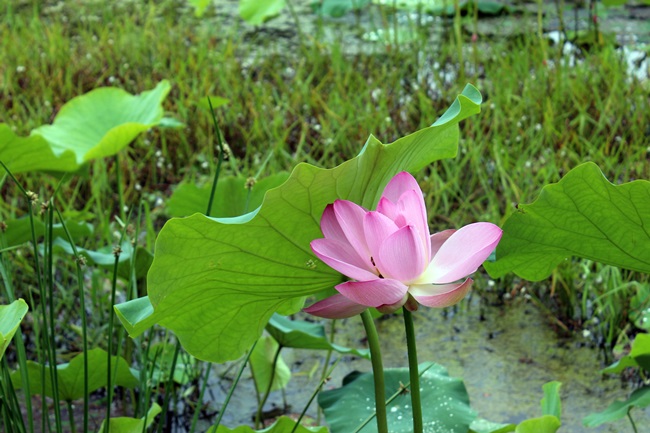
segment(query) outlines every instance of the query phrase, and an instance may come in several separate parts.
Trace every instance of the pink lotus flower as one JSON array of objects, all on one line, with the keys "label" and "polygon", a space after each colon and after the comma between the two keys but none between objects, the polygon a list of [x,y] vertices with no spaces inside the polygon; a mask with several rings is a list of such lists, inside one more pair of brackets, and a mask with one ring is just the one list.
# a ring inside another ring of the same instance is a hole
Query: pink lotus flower
[{"label": "pink lotus flower", "polygon": [[414,312],[420,304],[431,307],[446,307],[459,302],[469,290],[473,280],[467,277],[475,272],[496,247],[502,235],[501,229],[494,224],[481,222],[467,225],[458,230],[447,230],[430,235],[426,208],[421,190],[416,180],[409,173],[403,172],[396,175],[385,188],[375,211],[370,211],[350,201],[338,200],[326,207],[321,220],[321,227],[324,237],[311,242],[312,251],[325,263],[353,280],[335,286],[339,293],[314,304],[304,310],[313,315],[328,318],[344,318],[358,314],[371,306],[383,312],[392,312],[403,306]]}]

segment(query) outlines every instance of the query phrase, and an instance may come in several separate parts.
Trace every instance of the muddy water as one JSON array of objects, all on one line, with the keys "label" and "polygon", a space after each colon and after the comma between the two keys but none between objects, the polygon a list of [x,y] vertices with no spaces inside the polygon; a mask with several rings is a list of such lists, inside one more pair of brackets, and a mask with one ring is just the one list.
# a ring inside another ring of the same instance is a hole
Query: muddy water
[{"label": "muddy water", "polygon": [[[470,397],[471,404],[481,417],[497,422],[517,423],[525,419],[541,415],[542,384],[555,379],[563,383],[561,390],[563,408],[561,432],[572,433],[632,432],[627,420],[589,429],[582,426],[582,418],[592,412],[602,410],[613,400],[626,397],[630,392],[617,377],[602,378],[597,372],[603,367],[597,349],[589,347],[589,341],[580,335],[570,339],[560,339],[537,308],[521,297],[505,307],[479,307],[476,300],[470,308],[446,318],[441,310],[423,309],[414,314],[420,362],[434,361],[447,367],[451,376],[463,378]],[[286,392],[286,398],[293,408],[291,412],[300,412],[319,381],[320,368],[310,380],[309,373],[324,358],[322,353],[310,351],[285,349],[284,355],[294,374]],[[407,359],[402,316],[393,316],[376,322],[381,341],[385,367],[407,367]],[[246,373],[244,382],[237,391],[224,419],[224,425],[249,424],[256,405],[250,373]],[[352,318],[337,323],[335,343],[352,347],[364,347],[362,340],[364,333],[360,319]],[[337,366],[326,388],[339,387],[343,377],[352,371],[371,371],[369,361],[347,357]],[[643,411],[635,409],[632,414],[641,432],[650,432],[650,410]],[[215,378],[212,399],[217,406],[222,402],[230,382]],[[273,392],[265,409],[282,406],[282,393]],[[314,402],[308,413],[312,416],[316,414]]]}]

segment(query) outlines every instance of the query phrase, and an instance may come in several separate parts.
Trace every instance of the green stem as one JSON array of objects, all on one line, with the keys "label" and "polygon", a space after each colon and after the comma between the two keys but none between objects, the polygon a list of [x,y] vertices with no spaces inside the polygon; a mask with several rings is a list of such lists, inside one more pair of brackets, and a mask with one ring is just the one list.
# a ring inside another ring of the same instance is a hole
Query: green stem
[{"label": "green stem", "polygon": [[409,373],[411,385],[411,396],[413,419],[413,433],[422,433],[423,429],[421,401],[420,392],[419,373],[415,335],[413,321],[411,312],[407,309],[403,307],[403,313],[407,344],[409,367]]},{"label": "green stem", "polygon": [[62,226],[73,251],[75,259],[77,276],[77,286],[79,294],[80,305],[82,326],[82,344],[84,356],[83,367],[83,373],[84,381],[83,385],[84,393],[84,402],[83,431],[85,432],[89,431],[89,380],[88,376],[89,372],[87,355],[88,353],[87,322],[87,318],[85,298],[85,293],[83,285],[83,274],[81,268],[81,257],[77,250],[72,237],[58,208],[55,208],[59,220]]},{"label": "green stem", "polygon": [[[76,428],[74,420],[74,411],[73,407],[72,402],[71,400],[66,400],[68,411],[69,420],[70,430],[71,433],[76,433]],[[108,425],[108,420],[107,423]]]},{"label": "green stem", "polygon": [[234,391],[237,386],[240,379],[252,353],[257,343],[257,340],[251,347],[246,356],[240,368],[236,377],[229,390],[225,400],[219,412],[219,414],[215,424],[209,431],[211,433],[215,433],[220,424],[226,409],[229,403]]},{"label": "green stem", "polygon": [[117,187],[118,192],[119,212],[120,217],[124,222],[126,218],[125,204],[121,174],[120,161],[119,152],[115,154],[115,171]]},{"label": "green stem", "polygon": [[375,401],[378,433],[388,433],[386,407],[385,400],[386,402],[385,392],[384,375],[380,348],[378,335],[372,318],[370,312],[366,309],[361,315],[363,323],[367,336],[368,343],[371,354],[371,360],[373,371],[373,375],[375,390]]},{"label": "green stem", "polygon": [[308,409],[311,404],[318,393],[324,385],[329,379],[329,377],[338,364],[341,359],[339,356],[336,360],[332,366],[321,379],[319,384],[312,394],[306,405],[305,405],[292,430],[291,429],[291,433],[295,433],[295,432]]},{"label": "green stem", "polygon": [[269,396],[272,389],[274,378],[275,380],[275,373],[280,353],[283,347],[282,345],[279,345],[272,362],[271,369],[270,379],[264,395],[258,405],[258,409],[256,414],[255,423],[256,428],[260,428],[260,422],[263,422],[262,417],[263,408]]},{"label": "green stem", "polygon": [[628,418],[632,426],[634,433],[638,433],[635,423],[632,417],[631,418],[630,410],[628,410],[627,415]]},{"label": "green stem", "polygon": [[208,363],[203,379],[203,382],[200,391],[199,397],[196,406],[190,430],[190,433],[194,433],[198,419],[200,408],[203,402],[204,395],[206,390],[211,369],[212,364]]}]

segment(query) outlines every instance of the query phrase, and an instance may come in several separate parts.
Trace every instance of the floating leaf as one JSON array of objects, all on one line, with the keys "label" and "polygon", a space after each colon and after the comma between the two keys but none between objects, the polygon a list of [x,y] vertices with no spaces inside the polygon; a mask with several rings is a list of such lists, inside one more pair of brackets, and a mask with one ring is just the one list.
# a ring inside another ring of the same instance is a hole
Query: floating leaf
[{"label": "floating leaf", "polygon": [[288,318],[274,313],[265,329],[275,338],[275,340],[284,347],[320,350],[333,350],[342,354],[352,354],[369,359],[369,351],[365,349],[360,350],[348,348],[330,343],[325,334],[325,330],[322,324],[303,321],[291,320]]},{"label": "floating leaf", "polygon": [[[208,431],[208,433],[287,433],[292,432],[296,424],[295,421],[287,417],[282,416],[274,423],[270,426],[262,430],[254,430],[249,426],[239,426],[233,429],[220,425],[215,431],[212,427]],[[300,425],[296,428],[295,433],[328,433],[328,429],[322,426],[316,427],[307,427]]]},{"label": "floating leaf", "polygon": [[[424,371],[420,378],[422,407],[427,409],[423,411],[423,423],[427,431],[434,431],[442,433],[453,433],[468,430],[470,424],[476,415],[469,406],[469,399],[464,385],[461,379],[449,377],[445,368],[432,362],[419,365],[420,372]],[[364,373],[340,388],[322,392],[318,395],[318,400],[332,433],[349,433],[353,431],[374,413],[374,381],[371,373]],[[413,429],[411,399],[409,393],[403,393],[395,398],[387,407],[388,428],[391,433],[410,433]],[[404,384],[409,383],[409,371],[406,367],[399,369],[385,369],[385,379],[386,395],[390,396],[402,388]],[[376,422],[370,422],[359,432],[368,433],[377,432]]]},{"label": "floating leaf", "polygon": [[626,416],[633,407],[644,408],[650,406],[650,386],[645,386],[634,391],[626,401],[615,401],[606,409],[602,412],[598,413],[592,413],[583,419],[583,425],[590,427],[595,427],[605,423],[615,421]]},{"label": "floating leaf", "polygon": [[471,423],[469,433],[510,433],[515,431],[516,425],[512,424],[504,424],[491,422],[483,419],[476,419]]},{"label": "floating leaf", "polygon": [[[231,218],[210,218],[197,214],[190,217],[168,221],[158,235],[153,263],[148,275],[148,295],[155,312],[146,318],[148,324],[154,321],[173,330],[187,351],[199,359],[221,362],[239,358],[261,334],[270,317],[277,311],[286,315],[301,309],[304,297],[331,288],[343,280],[340,274],[319,262],[309,247],[309,241],[322,236],[318,223],[325,206],[338,198],[350,200],[370,208],[376,204],[386,183],[400,171],[416,171],[436,160],[456,156],[459,135],[458,122],[480,110],[481,94],[469,85],[441,118],[432,126],[386,145],[371,136],[358,156],[329,171],[303,163],[299,164],[286,182],[266,192],[261,207],[243,216]],[[130,315],[128,325],[132,331],[143,331]]]},{"label": "floating leaf", "polygon": [[267,0],[263,1],[255,0],[239,0],[239,12],[241,17],[250,24],[255,25],[260,25],[279,14],[285,5],[285,0]]},{"label": "floating leaf", "polygon": [[[84,394],[84,354],[82,353],[73,358],[69,363],[57,365],[58,386],[57,391],[60,400],[70,401],[82,398]],[[90,393],[107,385],[107,351],[97,348],[88,351],[88,387]],[[29,377],[29,385],[31,395],[43,394],[44,385],[44,396],[53,397],[52,385],[50,379],[49,367],[32,361],[27,361],[27,373]],[[136,375],[122,357],[111,356],[111,368],[114,373],[113,377],[115,385],[131,388],[137,386],[139,382]],[[11,374],[11,379],[15,388],[20,388],[22,384],[21,379],[21,371],[17,370]],[[44,373],[45,383],[41,382]]]},{"label": "floating leaf", "polygon": [[544,415],[544,416],[537,418],[526,420],[520,423],[515,430],[515,433],[555,433],[561,426],[561,422],[557,417],[550,415]]},{"label": "floating leaf", "polygon": [[[145,432],[147,428],[151,426],[156,416],[162,412],[162,408],[158,404],[154,402],[145,416],[139,419],[126,417],[121,417],[111,418],[109,421],[108,433],[141,433]],[[104,420],[96,433],[105,433],[104,426],[106,421]]]},{"label": "floating leaf", "polygon": [[249,361],[253,374],[255,385],[259,394],[263,395],[266,391],[271,381],[271,376],[273,375],[273,382],[271,387],[271,391],[284,389],[291,378],[291,371],[280,355],[278,355],[275,367],[275,372],[273,373],[273,362],[278,351],[279,345],[271,336],[262,336],[258,341],[250,357]]},{"label": "floating leaf", "polygon": [[485,267],[492,277],[498,277],[512,271],[526,280],[536,281],[546,278],[560,262],[571,256],[581,257],[611,265],[642,272],[650,273],[650,182],[639,180],[616,186],[607,181],[598,167],[592,163],[585,163],[572,170],[558,183],[544,187],[538,199],[530,205],[520,205],[517,211],[508,219],[503,227],[504,234],[496,250],[497,262],[485,263]]},{"label": "floating leaf", "polygon": [[101,88],[93,90],[84,95],[73,98],[60,109],[52,125],[43,125],[33,130],[29,137],[23,138],[16,136],[8,125],[0,124],[0,158],[14,174],[33,170],[74,171],[89,160],[113,155],[126,146],[141,133],[159,124],[163,118],[162,102],[170,90],[169,81],[162,80],[154,89],[134,96],[119,88]]},{"label": "floating leaf", "polygon": [[8,305],[0,305],[0,359],[2,358],[11,340],[19,327],[20,323],[28,311],[28,307],[26,303],[23,299],[18,299]]},{"label": "floating leaf", "polygon": [[[278,186],[287,180],[289,173],[285,172],[280,172],[255,182],[249,190],[246,186],[247,179],[240,177],[228,177],[219,179],[214,197],[211,216],[216,217],[234,217],[242,215],[260,206],[267,190]],[[175,190],[167,203],[167,213],[173,217],[183,217],[198,213],[204,213],[207,207],[212,187],[211,183],[204,185],[200,187],[192,183],[183,182]]]}]

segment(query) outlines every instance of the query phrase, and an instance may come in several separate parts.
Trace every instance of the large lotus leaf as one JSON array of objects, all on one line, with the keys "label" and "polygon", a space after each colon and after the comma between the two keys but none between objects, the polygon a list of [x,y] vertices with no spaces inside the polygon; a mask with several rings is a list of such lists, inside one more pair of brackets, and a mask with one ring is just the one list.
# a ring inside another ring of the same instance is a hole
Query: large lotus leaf
[{"label": "large lotus leaf", "polygon": [[[242,177],[228,177],[219,179],[214,197],[212,209],[210,216],[217,217],[232,217],[239,216],[259,207],[267,190],[278,186],[288,179],[290,173],[280,172],[255,182],[251,189],[246,188],[247,179]],[[167,213],[173,217],[184,217],[197,213],[204,213],[207,207],[212,187],[211,182],[200,187],[191,183],[184,182],[178,186],[166,204]]]},{"label": "large lotus leaf", "polygon": [[18,299],[8,305],[0,305],[0,359],[2,358],[10,341],[13,337],[19,327],[20,323],[28,311],[28,307],[26,303],[23,299]]},{"label": "large lotus leaf", "polygon": [[[461,379],[449,377],[445,368],[432,362],[419,365],[420,372],[424,371],[420,378],[424,430],[445,433],[467,432],[476,415],[469,406],[469,399],[464,385]],[[374,413],[374,382],[372,374],[365,373],[340,388],[321,392],[318,397],[318,402],[324,414],[332,433],[349,433],[353,431]],[[409,393],[405,392],[398,396],[387,406],[388,428],[391,433],[410,433],[413,429],[411,399]],[[408,368],[384,370],[386,395],[391,396],[410,381]],[[376,422],[372,421],[361,429],[359,433],[370,433],[377,432]]]},{"label": "large lotus leaf", "polygon": [[[198,214],[182,219],[175,218],[167,222],[158,236],[153,263],[148,275],[148,296],[155,313],[146,317],[147,325],[154,321],[174,331],[187,351],[199,359],[221,362],[239,358],[261,334],[270,317],[277,311],[285,315],[302,308],[302,297],[333,287],[342,281],[342,275],[319,262],[309,247],[310,240],[322,237],[319,225],[321,215],[326,205],[339,198],[353,201],[369,208],[376,204],[386,183],[400,171],[416,171],[438,159],[452,157],[456,154],[459,135],[458,122],[480,110],[481,95],[474,87],[468,86],[444,115],[432,126],[386,145],[371,136],[358,156],[333,169],[321,169],[305,163],[298,164],[285,184],[267,191],[261,207],[246,215],[232,218],[211,218]],[[123,311],[121,318],[126,320],[135,335],[145,329]]]},{"label": "large lotus leaf", "polygon": [[100,88],[74,98],[62,107],[51,125],[44,125],[34,129],[28,138],[17,137],[7,125],[0,125],[0,158],[13,173],[38,170],[65,171],[75,171],[84,163],[90,160],[113,155],[126,146],[141,133],[161,123],[163,116],[162,102],[170,90],[170,83],[164,79],[153,89],[134,96],[119,88]]},{"label": "large lotus leaf", "polygon": [[[217,429],[209,428],[208,433],[291,433],[296,424],[295,421],[287,417],[282,416],[274,423],[270,426],[262,430],[255,430],[249,426],[239,426],[233,429],[220,425]],[[296,428],[295,433],[328,433],[328,429],[322,426],[316,427],[307,427],[300,425]]]},{"label": "large lotus leaf", "polygon": [[583,425],[590,427],[595,427],[605,423],[615,421],[624,417],[627,416],[628,412],[635,407],[642,408],[650,406],[650,386],[645,386],[634,391],[626,401],[615,401],[602,412],[598,413],[592,413],[583,419]]},{"label": "large lotus leaf", "polygon": [[561,422],[557,417],[550,415],[544,415],[544,416],[537,418],[526,420],[520,423],[515,430],[515,433],[556,433],[561,426]]},{"label": "large lotus leaf", "polygon": [[365,349],[354,349],[345,347],[329,342],[325,334],[325,330],[323,324],[303,321],[291,320],[284,316],[274,314],[267,324],[266,329],[275,339],[278,343],[285,347],[320,350],[332,350],[342,354],[352,354],[370,359],[369,351]]},{"label": "large lotus leaf", "polygon": [[[58,395],[60,400],[70,401],[82,398],[84,394],[84,354],[82,353],[73,358],[69,363],[57,365]],[[108,365],[107,352],[101,349],[97,348],[87,351],[88,367],[88,387],[90,392],[106,386]],[[29,385],[31,395],[43,394],[48,397],[53,397],[53,393],[49,367],[32,361],[27,361],[27,373],[29,377]],[[111,356],[111,368],[113,373],[114,385],[132,388],[138,385],[139,381],[137,376],[122,357]],[[14,387],[20,388],[22,384],[21,379],[21,371],[17,370],[10,375]],[[45,382],[43,385],[42,379],[43,369],[44,371]]]},{"label": "large lotus leaf", "polygon": [[262,395],[266,392],[271,382],[271,377],[273,377],[273,381],[271,385],[271,391],[284,389],[291,378],[291,371],[279,353],[275,365],[275,370],[273,373],[273,362],[278,350],[279,345],[270,335],[261,336],[251,354],[249,361],[253,374],[255,385],[258,393]]},{"label": "large lotus leaf", "polygon": [[[162,412],[162,408],[158,404],[154,402],[145,416],[139,419],[127,417],[122,417],[110,418],[109,422],[108,433],[141,433],[145,432],[147,428],[151,426],[156,416]],[[105,419],[96,433],[105,433]]]},{"label": "large lotus leaf", "polygon": [[[4,235],[7,248],[8,247],[19,245],[27,242],[32,241],[32,235],[31,224],[28,216],[20,218],[6,221],[7,227]],[[83,222],[66,221],[65,224],[73,240],[79,240],[87,238],[93,233],[93,228],[90,224]],[[45,225],[40,218],[34,218],[34,232],[38,242],[45,234]],[[60,238],[68,239],[62,224],[53,224],[52,229],[53,238],[62,237]]]},{"label": "large lotus leaf", "polygon": [[483,264],[492,277],[497,277],[512,271],[524,279],[535,281],[546,278],[560,262],[572,256],[580,257],[628,269],[650,273],[650,182],[639,180],[616,186],[610,183],[594,163],[585,163],[570,171],[560,182],[544,187],[537,200],[529,205],[519,205],[517,211],[506,222],[503,227],[504,234],[496,250],[496,262]]},{"label": "large lotus leaf", "polygon": [[279,14],[284,7],[287,0],[268,0],[264,1],[254,0],[239,0],[239,12],[241,17],[250,24],[255,25],[260,25]]}]

